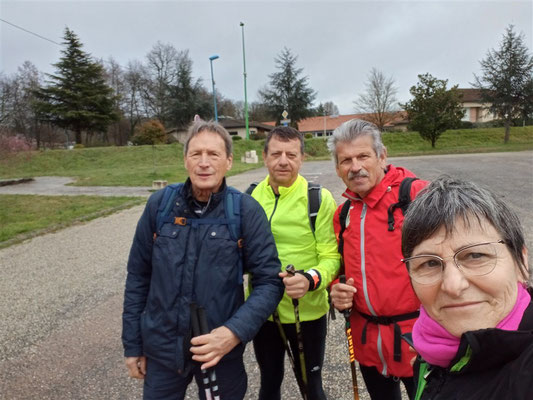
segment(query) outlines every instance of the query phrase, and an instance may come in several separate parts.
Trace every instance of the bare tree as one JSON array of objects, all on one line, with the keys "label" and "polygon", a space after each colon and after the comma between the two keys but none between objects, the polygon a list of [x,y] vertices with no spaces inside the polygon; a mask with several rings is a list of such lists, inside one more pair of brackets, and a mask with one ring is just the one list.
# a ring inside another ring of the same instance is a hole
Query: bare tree
[{"label": "bare tree", "polygon": [[144,98],[151,114],[150,116],[164,123],[169,111],[170,86],[175,83],[177,75],[177,66],[179,62],[180,55],[173,45],[169,44],[164,44],[158,41],[149,52],[146,57],[147,62],[146,66],[147,80],[144,92]]},{"label": "bare tree", "polygon": [[391,77],[387,78],[383,73],[373,67],[368,76],[368,80],[365,85],[366,89],[365,93],[360,94],[358,99],[354,103],[356,112],[361,113],[366,113],[370,114],[367,119],[374,123],[382,130],[385,125],[394,119],[394,113],[397,109],[397,100],[396,98],[397,90],[394,79]]}]

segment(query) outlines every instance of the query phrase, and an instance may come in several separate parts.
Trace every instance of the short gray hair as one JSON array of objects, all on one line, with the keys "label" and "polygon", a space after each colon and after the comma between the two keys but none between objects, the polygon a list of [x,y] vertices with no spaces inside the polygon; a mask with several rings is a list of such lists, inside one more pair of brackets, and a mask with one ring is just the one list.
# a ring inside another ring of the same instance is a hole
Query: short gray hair
[{"label": "short gray hair", "polygon": [[374,123],[359,119],[352,119],[342,124],[334,130],[332,136],[329,137],[327,143],[328,148],[336,164],[338,163],[336,147],[339,142],[350,142],[362,136],[370,136],[373,140],[373,149],[378,157],[380,158],[385,149],[381,137],[381,133],[378,127]]},{"label": "short gray hair", "polygon": [[227,157],[233,154],[232,149],[232,141],[231,137],[226,129],[221,125],[217,122],[213,121],[206,121],[200,120],[192,123],[189,128],[187,138],[184,147],[184,155],[186,155],[188,150],[189,144],[192,138],[203,132],[211,132],[219,135],[223,139],[225,146],[226,153]]},{"label": "short gray hair", "polygon": [[402,230],[402,253],[406,258],[411,256],[415,247],[436,233],[443,226],[447,235],[452,235],[457,219],[461,219],[467,227],[476,221],[481,224],[484,220],[492,225],[504,241],[526,282],[531,279],[523,253],[525,246],[524,234],[519,218],[516,213],[491,191],[472,182],[464,181],[446,176],[441,176],[435,180],[418,195],[410,205],[404,219]]}]

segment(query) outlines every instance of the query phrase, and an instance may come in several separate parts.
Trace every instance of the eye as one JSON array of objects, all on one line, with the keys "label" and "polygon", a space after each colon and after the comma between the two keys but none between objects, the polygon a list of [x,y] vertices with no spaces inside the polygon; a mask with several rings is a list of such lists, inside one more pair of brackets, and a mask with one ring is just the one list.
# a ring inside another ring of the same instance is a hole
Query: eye
[{"label": "eye", "polygon": [[429,273],[440,270],[442,268],[442,264],[440,260],[436,258],[429,256],[422,256],[413,259],[409,261],[411,270],[416,273]]}]

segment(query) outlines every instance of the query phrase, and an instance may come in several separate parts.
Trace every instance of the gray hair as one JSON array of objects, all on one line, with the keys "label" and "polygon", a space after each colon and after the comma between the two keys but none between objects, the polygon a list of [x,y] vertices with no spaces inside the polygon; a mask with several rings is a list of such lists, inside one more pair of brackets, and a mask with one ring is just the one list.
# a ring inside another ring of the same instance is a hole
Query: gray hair
[{"label": "gray hair", "polygon": [[375,124],[361,119],[352,119],[342,124],[334,130],[332,136],[328,137],[327,146],[336,164],[338,163],[336,147],[339,142],[350,142],[362,136],[370,136],[373,140],[373,149],[378,157],[380,158],[385,149],[381,137],[381,132]]},{"label": "gray hair", "polygon": [[504,241],[525,280],[529,282],[530,276],[523,253],[525,246],[524,235],[520,221],[516,213],[491,191],[472,182],[463,181],[446,176],[441,176],[435,180],[418,195],[410,205],[404,219],[402,230],[402,253],[406,258],[411,256],[415,247],[436,233],[443,226],[447,236],[452,234],[457,220],[461,219],[468,228],[474,221],[481,224],[484,220],[492,225]]},{"label": "gray hair", "polygon": [[192,138],[203,132],[211,132],[219,135],[223,139],[225,146],[226,154],[228,157],[233,154],[232,149],[232,141],[231,137],[225,128],[217,122],[213,121],[206,121],[200,120],[192,123],[189,128],[187,138],[184,147],[184,155],[186,155],[188,150],[189,144]]}]

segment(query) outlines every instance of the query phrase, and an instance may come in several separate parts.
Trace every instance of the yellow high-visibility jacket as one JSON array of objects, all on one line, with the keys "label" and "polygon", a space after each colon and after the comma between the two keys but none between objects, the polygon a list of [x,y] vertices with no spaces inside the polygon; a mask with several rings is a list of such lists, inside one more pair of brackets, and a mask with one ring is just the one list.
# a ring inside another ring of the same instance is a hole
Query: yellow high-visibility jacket
[{"label": "yellow high-visibility jacket", "polygon": [[[294,184],[289,187],[279,187],[279,195],[276,195],[270,185],[268,176],[253,190],[252,195],[262,206],[269,220],[281,263],[283,272],[288,264],[293,264],[297,270],[307,271],[311,269],[317,270],[321,277],[320,285],[312,291],[308,291],[304,297],[299,300],[299,315],[301,321],[310,321],[318,319],[329,311],[327,288],[338,273],[340,261],[333,225],[333,216],[337,207],[332,195],[327,189],[321,187],[321,205],[316,219],[314,235],[311,229],[308,211],[308,183],[300,174]],[[277,309],[282,323],[295,323],[294,309],[291,298],[285,293]]]}]

